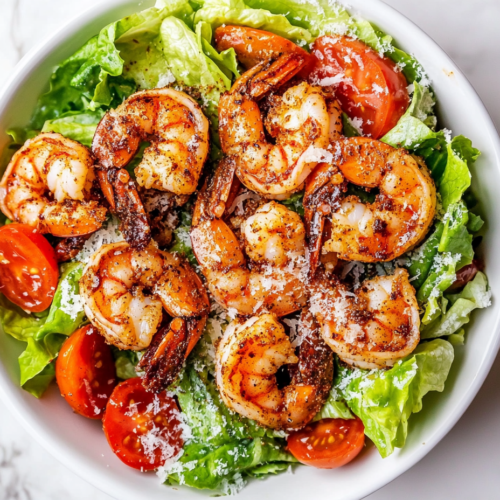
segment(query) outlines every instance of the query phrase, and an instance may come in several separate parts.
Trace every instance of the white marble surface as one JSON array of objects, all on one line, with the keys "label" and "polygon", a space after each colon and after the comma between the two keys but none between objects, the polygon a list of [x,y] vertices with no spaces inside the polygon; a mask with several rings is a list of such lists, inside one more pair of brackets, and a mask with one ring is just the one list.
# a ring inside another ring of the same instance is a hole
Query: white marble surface
[{"label": "white marble surface", "polygon": [[[470,499],[493,500],[500,498],[500,390],[500,357],[496,362],[485,384],[467,412],[446,438],[417,465],[386,487],[367,498],[371,500],[397,499],[414,500]],[[409,17],[440,44],[464,71],[488,108],[497,127],[500,132],[500,101],[498,94],[500,75],[500,0],[386,0],[389,4]],[[68,470],[31,439],[0,402],[0,500],[110,500],[109,496],[103,494]],[[23,54],[46,37],[63,22],[76,15],[98,0],[0,0],[0,86],[4,83]]]}]

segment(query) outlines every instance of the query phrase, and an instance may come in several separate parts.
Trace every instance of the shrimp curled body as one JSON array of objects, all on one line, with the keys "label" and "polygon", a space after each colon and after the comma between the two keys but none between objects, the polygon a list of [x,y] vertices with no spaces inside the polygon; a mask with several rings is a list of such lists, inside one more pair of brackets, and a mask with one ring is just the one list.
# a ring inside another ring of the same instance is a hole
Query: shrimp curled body
[{"label": "shrimp curled body", "polygon": [[49,233],[59,237],[70,237],[89,234],[100,228],[106,217],[106,209],[96,201],[91,199],[91,191],[95,177],[92,156],[89,150],[79,143],[55,133],[43,133],[29,140],[15,153],[6,170],[0,183],[0,208],[9,219],[32,226],[42,233]]},{"label": "shrimp curled body", "polygon": [[161,322],[163,308],[173,317],[197,317],[205,314],[209,306],[208,298],[200,280],[190,265],[172,254],[159,250],[152,244],[142,250],[132,249],[125,241],[102,246],[92,257],[85,270],[80,282],[83,301],[86,314],[93,324],[106,338],[109,342],[123,349],[141,350],[148,347]]},{"label": "shrimp curled body", "polygon": [[416,347],[420,339],[419,328],[420,324],[419,311],[414,289],[409,282],[407,270],[397,268],[393,276],[380,276],[364,281],[355,293],[351,292],[340,282],[332,283],[320,276],[315,279],[311,286],[310,309],[321,327],[323,339],[344,362],[363,369],[384,368],[392,366],[396,362],[411,353]]},{"label": "shrimp curled body", "polygon": [[101,165],[106,168],[122,168],[133,159],[142,141],[149,141],[150,145],[145,149],[142,161],[135,169],[136,178],[139,185],[148,189],[152,188],[180,195],[191,195],[195,190],[208,153],[209,127],[208,121],[196,101],[183,92],[167,88],[138,91],[125,101],[115,110],[109,111],[100,122],[95,133],[92,148]]},{"label": "shrimp curled body", "polygon": [[245,254],[241,248],[239,240],[231,228],[224,220],[210,217],[205,213],[208,192],[204,192],[199,196],[193,219],[191,234],[192,247],[196,257],[207,280],[209,289],[217,302],[227,309],[234,308],[240,314],[247,315],[270,311],[279,316],[286,315],[301,308],[306,299],[302,275],[302,270],[305,266],[305,230],[299,215],[276,202],[270,202],[262,206],[240,226]]},{"label": "shrimp curled body", "polygon": [[[227,406],[245,417],[255,420],[261,425],[275,429],[295,429],[303,427],[311,420],[324,403],[331,387],[333,375],[333,357],[310,322],[307,322],[308,313],[303,313],[302,326],[303,339],[297,356],[283,327],[274,315],[266,313],[246,320],[235,320],[227,328],[218,346],[216,353],[216,380],[222,399]],[[288,365],[292,383],[283,388],[279,388],[276,379],[276,372],[284,365]]]},{"label": "shrimp curled body", "polygon": [[[266,118],[263,117],[257,101],[268,92],[279,87],[303,67],[305,60],[299,52],[282,56],[270,66],[264,61],[245,73],[233,86],[231,90],[222,96],[219,105],[219,130],[223,152],[237,159],[237,176],[248,188],[270,198],[283,199],[299,189],[304,181],[318,163],[321,151],[328,146],[330,133],[334,138],[340,125],[339,117],[340,109],[334,100],[328,105],[322,90],[304,82],[289,88],[281,95],[273,95],[272,104]],[[264,128],[274,140],[275,144],[268,142]]]},{"label": "shrimp curled body", "polygon": [[[331,233],[330,239],[324,243],[323,252],[336,252],[341,259],[368,262],[390,261],[400,256],[417,245],[425,236],[434,218],[436,207],[436,192],[434,183],[425,164],[402,149],[397,149],[378,141],[360,137],[337,141],[337,163],[330,166],[334,170],[339,169],[346,180],[356,185],[366,188],[378,188],[379,192],[373,203],[364,204],[356,195],[347,196],[340,201],[336,197],[334,206],[328,206],[324,202],[312,207],[310,201],[320,185],[311,182],[306,188],[304,204],[309,209],[306,215],[309,219],[330,213]],[[308,226],[315,227],[315,223]]]}]

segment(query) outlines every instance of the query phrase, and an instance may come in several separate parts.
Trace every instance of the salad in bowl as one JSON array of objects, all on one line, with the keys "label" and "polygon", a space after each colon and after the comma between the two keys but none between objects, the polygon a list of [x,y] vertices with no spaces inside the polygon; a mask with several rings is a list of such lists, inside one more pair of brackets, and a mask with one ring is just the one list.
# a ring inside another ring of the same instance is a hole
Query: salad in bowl
[{"label": "salad in bowl", "polygon": [[121,462],[139,471],[156,471],[162,482],[225,494],[238,492],[246,483],[304,465],[324,469],[342,468],[372,443],[385,458],[406,444],[409,416],[420,411],[427,392],[444,390],[457,346],[463,345],[472,311],[489,306],[491,296],[480,251],[483,223],[471,185],[470,168],[480,154],[470,140],[440,127],[434,110],[438,97],[423,67],[375,26],[330,2],[211,1],[158,0],[155,6],[110,23],[52,71],[49,90],[39,97],[28,125],[8,130],[12,140],[3,152],[4,170],[0,185],[0,207],[5,219],[0,231],[0,319],[4,333],[25,344],[19,359],[21,387],[39,399],[54,380],[74,417],[101,420],[108,444]]}]

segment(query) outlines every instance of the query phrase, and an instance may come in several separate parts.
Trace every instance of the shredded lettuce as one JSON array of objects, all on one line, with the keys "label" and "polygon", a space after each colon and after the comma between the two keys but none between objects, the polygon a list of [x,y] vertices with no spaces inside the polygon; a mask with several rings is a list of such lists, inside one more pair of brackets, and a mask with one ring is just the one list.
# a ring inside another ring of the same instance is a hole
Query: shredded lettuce
[{"label": "shredded lettuce", "polygon": [[337,370],[336,388],[341,393],[350,409],[362,420],[365,427],[365,433],[376,445],[382,457],[387,457],[396,449],[404,446],[408,432],[408,420],[411,414],[422,410],[422,398],[430,391],[442,392],[454,357],[454,350],[450,343],[441,339],[420,344],[412,354],[404,360],[400,361],[390,370],[377,370],[373,371],[353,370],[342,366]]},{"label": "shredded lettuce", "polygon": [[23,388],[35,396],[40,397],[48,386],[54,375],[52,364],[57,355],[64,340],[70,335],[82,324],[84,316],[83,309],[79,302],[79,280],[82,276],[83,266],[79,263],[71,263],[62,265],[62,271],[52,304],[48,311],[38,314],[29,314],[7,300],[4,296],[0,296],[0,319],[4,332],[19,340],[27,343],[26,350],[19,356],[20,376],[20,383]]}]

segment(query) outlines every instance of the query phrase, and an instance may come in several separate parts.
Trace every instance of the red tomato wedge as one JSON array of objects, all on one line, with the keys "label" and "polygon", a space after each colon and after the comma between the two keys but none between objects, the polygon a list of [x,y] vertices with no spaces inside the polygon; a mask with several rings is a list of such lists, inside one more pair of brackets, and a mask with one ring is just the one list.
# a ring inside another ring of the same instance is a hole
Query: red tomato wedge
[{"label": "red tomato wedge", "polygon": [[117,382],[115,366],[111,350],[109,346],[93,326],[89,325],[76,331],[64,342],[56,362],[56,378],[61,394],[76,413],[91,419],[102,419],[104,410]]},{"label": "red tomato wedge", "polygon": [[182,431],[179,410],[175,400],[164,392],[157,394],[149,391],[143,387],[141,378],[131,378],[117,385],[108,403],[103,421],[103,428],[109,444],[120,460],[130,467],[144,471],[156,469],[164,464],[166,460],[176,455],[183,448]]},{"label": "red tomato wedge", "polygon": [[42,235],[36,232],[28,225],[15,223],[0,227],[0,291],[11,301],[25,310],[32,312],[41,312],[48,308],[52,302],[57,287],[59,272],[54,249]]},{"label": "red tomato wedge", "polygon": [[301,54],[309,61],[299,74],[306,79],[315,61],[306,51],[294,43],[278,35],[265,31],[253,28],[238,26],[228,25],[219,27],[215,30],[214,39],[216,48],[220,52],[230,48],[234,49],[236,53],[238,61],[245,69],[249,69],[261,62],[271,58],[274,59],[281,55],[293,53]]},{"label": "red tomato wedge", "polygon": [[343,466],[355,458],[363,447],[365,438],[363,422],[357,418],[352,420],[336,419],[323,419],[308,425],[304,428],[289,435],[287,441],[289,451],[302,463],[318,468],[332,469]]},{"label": "red tomato wedge", "polygon": [[323,36],[316,39],[312,48],[312,54],[316,59],[316,63],[309,77],[311,83],[327,86],[332,86],[344,112],[352,119],[357,119],[363,135],[378,139],[384,135],[395,126],[408,107],[410,100],[407,89],[407,82],[403,74],[392,60],[380,55],[362,42],[345,37],[329,36]]}]

